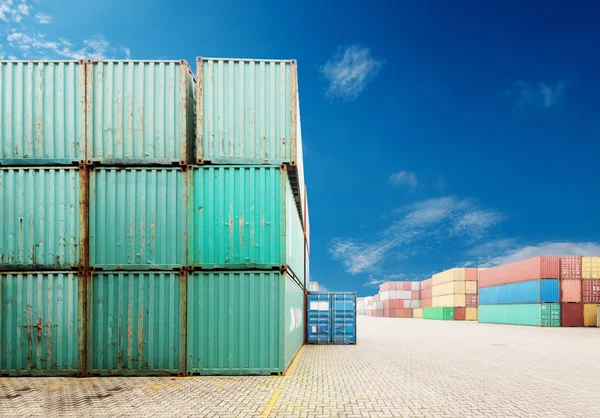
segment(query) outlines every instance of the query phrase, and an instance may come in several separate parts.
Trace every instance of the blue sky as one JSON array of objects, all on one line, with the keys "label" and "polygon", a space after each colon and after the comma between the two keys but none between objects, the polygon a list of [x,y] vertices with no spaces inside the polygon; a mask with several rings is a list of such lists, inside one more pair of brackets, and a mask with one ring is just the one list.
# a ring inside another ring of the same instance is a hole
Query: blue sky
[{"label": "blue sky", "polygon": [[312,223],[311,278],[331,290],[357,290],[361,296],[375,293],[379,282],[386,280],[420,280],[449,267],[491,265],[535,255],[600,253],[600,82],[599,27],[600,9],[592,3],[554,2],[379,2],[263,2],[180,2],[104,1],[83,5],[78,1],[0,1],[0,56],[23,59],[95,57],[145,59],[186,59],[194,67],[195,56],[295,58],[298,62],[306,173]]}]

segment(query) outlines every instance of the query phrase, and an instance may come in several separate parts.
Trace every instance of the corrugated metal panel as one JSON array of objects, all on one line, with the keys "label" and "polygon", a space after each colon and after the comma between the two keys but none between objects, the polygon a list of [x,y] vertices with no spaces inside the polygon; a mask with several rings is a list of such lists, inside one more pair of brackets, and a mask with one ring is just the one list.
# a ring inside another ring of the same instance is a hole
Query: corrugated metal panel
[{"label": "corrugated metal panel", "polygon": [[284,357],[284,370],[287,370],[300,348],[304,343],[304,332],[305,328],[304,319],[305,308],[304,303],[304,292],[297,283],[291,280],[286,276],[283,276],[285,296],[285,304],[284,309],[285,321],[283,333],[284,335],[283,349]]},{"label": "corrugated metal panel", "polygon": [[466,307],[466,298],[465,294],[450,294],[452,295],[436,296],[432,296],[432,307]]},{"label": "corrugated metal panel", "polygon": [[600,304],[584,304],[583,308],[583,312],[584,326],[587,327],[596,327],[598,324],[598,319],[597,312],[599,307],[600,309]]},{"label": "corrugated metal panel", "polygon": [[422,318],[422,308],[416,308],[418,309],[413,309],[413,318]]},{"label": "corrugated metal panel", "polygon": [[466,308],[462,307],[455,307],[454,310],[454,320],[461,321],[467,320],[466,319]]},{"label": "corrugated metal panel", "polygon": [[434,274],[432,278],[432,284],[433,286],[449,282],[456,281],[465,281],[466,277],[466,268],[453,268],[440,273]]},{"label": "corrugated metal panel", "polygon": [[311,344],[329,344],[332,339],[332,328],[331,315],[332,311],[331,306],[331,299],[329,293],[322,293],[312,292],[307,295],[307,342]]},{"label": "corrugated metal panel", "polygon": [[187,239],[187,178],[189,172],[174,168],[96,168],[90,174],[90,262],[92,266],[113,269],[117,268],[134,270],[156,268],[176,268],[186,265]]},{"label": "corrugated metal panel", "polygon": [[581,327],[584,325],[583,316],[583,304],[579,303],[561,303],[561,327]]},{"label": "corrugated metal panel", "polygon": [[412,292],[409,290],[390,290],[382,292],[379,295],[381,299],[380,300],[382,301],[389,300],[406,299],[410,300],[412,296]]},{"label": "corrugated metal panel", "polygon": [[113,374],[184,373],[184,368],[180,361],[180,354],[184,350],[182,334],[182,314],[181,307],[183,295],[180,274],[172,273],[138,272],[120,272],[92,274],[88,292],[88,363],[93,374]]},{"label": "corrugated metal panel", "polygon": [[465,319],[468,321],[476,321],[478,320],[478,316],[477,309],[476,307],[467,307],[465,310]]},{"label": "corrugated metal panel", "polygon": [[481,323],[490,323],[519,325],[542,326],[560,326],[560,304],[541,304],[532,303],[528,304],[485,305],[480,305],[478,309],[478,321]]},{"label": "corrugated metal panel", "polygon": [[301,281],[304,276],[304,237],[298,213],[293,202],[286,170],[276,166],[207,166],[194,169],[193,226],[190,244],[191,263],[205,268],[269,268],[287,265]]},{"label": "corrugated metal panel", "polygon": [[584,280],[581,282],[582,290],[582,301],[585,303],[600,303],[600,280],[593,280]]},{"label": "corrugated metal panel", "polygon": [[547,302],[552,303],[560,301],[560,282],[556,279],[548,279],[544,280],[533,280],[529,281],[482,288],[479,293],[479,305],[503,304],[538,303]]},{"label": "corrugated metal panel", "polygon": [[201,160],[228,164],[253,163],[278,163],[295,161],[298,156],[298,146],[297,137],[299,130],[296,66],[295,61],[268,61],[198,58],[197,63],[198,92],[197,97],[197,123],[198,141],[196,149],[196,159]]},{"label": "corrugated metal panel", "polygon": [[222,271],[218,272],[195,272],[188,275],[187,334],[187,373],[212,375],[282,374],[285,370],[286,343],[294,344],[293,338],[285,341],[286,332],[285,327],[286,320],[285,281],[290,279],[288,275],[277,272],[241,271]]},{"label": "corrugated metal panel", "polygon": [[37,273],[0,273],[0,355],[0,374],[45,375],[71,375],[78,373],[78,326],[79,296],[78,275],[67,272],[39,272]]},{"label": "corrugated metal panel", "polygon": [[432,296],[438,296],[454,294],[465,294],[466,290],[466,281],[452,281],[441,284],[432,286]]},{"label": "corrugated metal panel", "polygon": [[62,269],[75,267],[79,264],[80,250],[79,218],[80,180],[79,170],[72,168],[0,168],[0,200],[3,204],[0,208],[0,268],[7,269]]},{"label": "corrugated metal panel", "polygon": [[600,256],[583,256],[582,259],[582,279],[600,279]]},{"label": "corrugated metal panel", "polygon": [[109,163],[157,162],[162,163],[169,162],[185,164],[189,161],[194,133],[194,116],[193,112],[194,94],[193,76],[186,61],[93,61],[87,68],[87,136],[89,143],[87,149],[87,159]]},{"label": "corrugated metal panel", "polygon": [[468,294],[477,294],[478,292],[478,290],[477,281],[468,281],[466,282],[465,293]]},{"label": "corrugated metal panel", "polygon": [[564,256],[560,258],[560,279],[582,279],[582,256]]},{"label": "corrugated metal panel", "polygon": [[560,285],[560,302],[567,302],[578,303],[582,302],[582,279],[567,279],[565,280],[561,280]]},{"label": "corrugated metal panel", "polygon": [[85,74],[84,66],[74,61],[37,61],[33,62],[3,61],[0,66],[0,159],[14,159],[19,160],[42,159],[74,161],[84,159],[85,136],[84,132],[85,118],[84,96],[85,92]]},{"label": "corrugated metal panel", "polygon": [[556,256],[540,256],[483,270],[479,274],[479,288],[526,281],[544,279],[558,279],[560,276],[560,257]]},{"label": "corrugated metal panel", "polygon": [[428,308],[422,308],[422,315],[423,319],[447,320],[454,320],[454,308],[450,307],[432,307]]},{"label": "corrugated metal panel", "polygon": [[356,293],[331,293],[332,321],[332,343],[337,344],[356,344],[357,340],[356,329]]}]

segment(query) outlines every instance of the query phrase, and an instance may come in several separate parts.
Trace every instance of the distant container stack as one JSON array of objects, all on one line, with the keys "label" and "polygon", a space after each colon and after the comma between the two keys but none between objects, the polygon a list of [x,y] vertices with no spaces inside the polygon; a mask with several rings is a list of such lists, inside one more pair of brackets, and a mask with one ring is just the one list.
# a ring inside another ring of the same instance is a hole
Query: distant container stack
[{"label": "distant container stack", "polygon": [[585,256],[581,258],[582,266],[582,278],[581,282],[582,288],[583,316],[583,326],[587,327],[600,326],[598,315],[600,307],[600,256]]},{"label": "distant container stack", "polygon": [[556,256],[542,256],[487,269],[479,273],[479,322],[488,323],[557,327],[561,325],[560,283],[561,271],[561,258]]},{"label": "distant container stack", "polygon": [[[474,268],[455,268],[433,275],[431,281],[431,307],[424,307],[422,314],[423,319],[464,320],[477,320],[478,269]],[[428,288],[427,291],[421,290],[421,297],[428,297],[430,293]],[[423,281],[422,287],[428,286],[427,281]]]},{"label": "distant container stack", "polygon": [[420,309],[419,288],[419,282],[408,282],[388,282],[381,284],[379,294],[380,300],[383,304],[383,316],[391,318],[413,318],[413,309]]}]

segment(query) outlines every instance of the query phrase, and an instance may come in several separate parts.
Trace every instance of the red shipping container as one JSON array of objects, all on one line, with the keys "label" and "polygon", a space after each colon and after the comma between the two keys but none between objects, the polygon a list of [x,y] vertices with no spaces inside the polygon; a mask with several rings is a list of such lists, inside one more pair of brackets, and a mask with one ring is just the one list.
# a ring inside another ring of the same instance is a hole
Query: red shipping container
[{"label": "red shipping container", "polygon": [[397,318],[412,318],[412,309],[406,308],[398,308],[396,309],[390,309],[390,317]]},{"label": "red shipping container", "polygon": [[540,256],[517,262],[499,266],[480,271],[479,278],[479,287],[482,288],[504,284],[543,279],[558,279],[560,276],[560,257],[556,256]]},{"label": "red shipping container", "polygon": [[422,281],[421,282],[421,290],[430,289],[432,286],[432,278]]},{"label": "red shipping container", "polygon": [[584,323],[583,318],[583,304],[579,303],[562,303],[561,306],[561,327],[583,327]]},{"label": "red shipping container", "polygon": [[430,298],[426,299],[422,299],[420,302],[421,308],[428,308],[432,307],[432,299]]},{"label": "red shipping container", "polygon": [[465,271],[465,280],[470,281],[477,281],[477,268],[466,268]]},{"label": "red shipping container", "polygon": [[421,300],[424,299],[431,299],[432,297],[432,290],[430,287],[429,289],[425,289],[421,291],[421,295],[420,296]]},{"label": "red shipping container", "polygon": [[414,300],[419,300],[420,298],[420,291],[416,290],[412,290],[411,293],[411,299]]},{"label": "red shipping container", "polygon": [[563,302],[577,303],[581,303],[582,289],[582,280],[574,279],[566,279],[560,281],[560,288],[561,286],[560,295],[560,301]]},{"label": "red shipping container", "polygon": [[586,279],[581,281],[582,289],[582,299],[583,303],[600,303],[600,279]]},{"label": "red shipping container", "polygon": [[454,319],[457,320],[463,320],[463,322],[466,318],[466,308],[462,307],[455,307],[454,310]]},{"label": "red shipping container", "polygon": [[466,307],[478,307],[478,295],[467,294],[466,296],[465,294],[466,302]]},{"label": "red shipping container", "polygon": [[373,302],[380,302],[380,295],[379,293],[375,295],[373,297]]},{"label": "red shipping container", "polygon": [[389,309],[404,308],[404,300],[388,300],[383,302],[384,309],[388,308]]},{"label": "red shipping container", "polygon": [[582,279],[582,256],[564,256],[560,258],[560,279]]}]

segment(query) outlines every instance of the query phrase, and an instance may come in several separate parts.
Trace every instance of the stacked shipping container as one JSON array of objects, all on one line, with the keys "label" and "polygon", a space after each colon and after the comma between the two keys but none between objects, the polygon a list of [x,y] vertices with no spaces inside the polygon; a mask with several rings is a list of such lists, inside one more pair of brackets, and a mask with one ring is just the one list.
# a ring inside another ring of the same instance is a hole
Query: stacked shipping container
[{"label": "stacked shipping container", "polygon": [[[422,301],[423,307],[422,318],[431,319],[477,320],[477,299],[478,287],[477,283],[478,275],[478,269],[474,268],[455,268],[433,275],[431,281],[422,281],[421,297],[431,298],[431,304]],[[431,288],[425,289],[431,284]],[[443,308],[453,308],[451,309],[441,309]]]},{"label": "stacked shipping container", "polygon": [[412,318],[413,309],[420,308],[419,291],[419,282],[386,282],[380,285],[379,297],[383,305],[383,316],[394,318]]},{"label": "stacked shipping container", "polygon": [[[309,263],[309,228],[303,170],[295,61],[199,60],[197,86],[186,61],[158,61],[0,62],[0,119],[4,121],[0,134],[0,199],[6,203],[0,213],[0,345],[7,348],[0,356],[0,374],[129,374],[144,373],[258,374],[283,373],[303,342],[304,292]],[[38,339],[29,340],[16,329],[32,329],[42,326]],[[265,344],[275,347],[267,357],[258,349]],[[76,341],[62,338],[77,329]],[[36,353],[34,362],[26,362],[27,353]]]},{"label": "stacked shipping container", "polygon": [[581,258],[582,268],[582,278],[581,282],[582,288],[583,316],[583,326],[589,327],[600,326],[598,315],[598,310],[600,307],[600,256],[585,256]]}]

